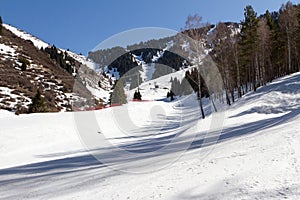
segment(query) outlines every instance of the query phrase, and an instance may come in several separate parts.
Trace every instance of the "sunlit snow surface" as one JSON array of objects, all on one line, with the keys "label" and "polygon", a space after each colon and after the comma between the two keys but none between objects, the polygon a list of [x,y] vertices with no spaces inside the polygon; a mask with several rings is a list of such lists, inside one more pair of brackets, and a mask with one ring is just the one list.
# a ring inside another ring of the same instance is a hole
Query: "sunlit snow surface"
[{"label": "sunlit snow surface", "polygon": [[[300,72],[292,75],[275,80],[270,84],[246,95],[227,110],[223,130],[218,143],[202,148],[197,135],[193,141],[180,158],[169,165],[151,173],[127,173],[123,171],[113,170],[113,166],[107,166],[97,160],[87,152],[75,128],[74,113],[59,113],[35,114],[15,116],[6,111],[0,111],[0,169],[0,199],[229,199],[299,199],[300,191],[300,130],[300,89]],[[143,157],[143,150],[162,143],[153,143],[153,139],[168,143],[168,137],[178,130],[168,125],[171,116],[175,118],[181,114],[183,118],[196,119],[200,117],[190,112],[177,112],[176,108],[188,107],[194,98],[178,99],[171,103],[164,99],[163,89],[152,101],[142,102],[131,102],[123,107],[128,107],[129,115],[137,128],[134,132],[124,133],[115,124],[119,122],[113,116],[120,107],[116,107],[95,111],[95,115],[104,136],[115,145],[130,145],[131,150],[139,151],[141,156],[133,160],[129,158],[120,158],[111,156],[111,165],[118,165],[120,160],[130,163],[153,160],[153,165],[159,165],[164,162],[158,158],[164,159],[170,157],[177,152],[176,148],[155,157]],[[205,120],[184,122],[184,126],[188,127],[190,123],[194,125],[184,134],[193,135],[196,131],[200,136],[207,128],[212,119],[208,116]],[[160,135],[150,135],[155,124],[168,129]],[[151,99],[151,86],[142,91],[147,98]],[[151,169],[152,165],[149,161],[147,165],[140,165],[141,169]],[[203,157],[202,151],[209,148],[211,152]],[[104,149],[105,156],[110,157],[110,149]]]}]

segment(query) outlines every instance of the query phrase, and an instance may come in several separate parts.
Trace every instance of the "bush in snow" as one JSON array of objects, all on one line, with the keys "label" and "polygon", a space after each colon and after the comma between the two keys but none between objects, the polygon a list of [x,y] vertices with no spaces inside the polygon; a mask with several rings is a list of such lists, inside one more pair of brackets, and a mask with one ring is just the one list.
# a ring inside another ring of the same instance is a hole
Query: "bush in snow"
[{"label": "bush in snow", "polygon": [[21,64],[21,69],[22,71],[26,71],[27,67],[30,63],[27,59],[21,56],[18,58],[18,60]]},{"label": "bush in snow", "polygon": [[32,102],[29,106],[29,113],[43,112],[47,112],[47,109],[45,101],[41,94],[40,90],[38,89],[36,94],[32,100]]}]

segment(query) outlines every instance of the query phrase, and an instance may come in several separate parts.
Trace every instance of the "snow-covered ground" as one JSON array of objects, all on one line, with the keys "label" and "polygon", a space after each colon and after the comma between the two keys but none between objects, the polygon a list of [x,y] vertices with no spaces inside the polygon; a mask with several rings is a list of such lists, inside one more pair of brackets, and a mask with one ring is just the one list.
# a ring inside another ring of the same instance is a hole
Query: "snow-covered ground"
[{"label": "snow-covered ground", "polygon": [[4,44],[0,44],[0,53],[3,54],[8,54],[12,56],[15,56],[16,55],[15,51],[17,51],[13,48]]},{"label": "snow-covered ground", "polygon": [[[25,40],[29,40],[39,49],[43,48],[50,47],[50,44],[49,44],[34,36],[24,31],[7,24],[3,24],[3,25],[6,29],[10,31],[17,36]],[[73,58],[84,65],[85,65],[91,69],[95,69],[94,70],[99,68],[98,64],[95,63],[89,59],[88,59],[83,55],[79,55],[70,51],[67,51],[68,54]],[[9,52],[12,54],[14,54],[15,50],[13,48],[3,45],[5,44],[0,44],[0,52],[3,51]],[[67,50],[61,49],[59,50],[64,51],[66,51]]]},{"label": "snow-covered ground", "polygon": [[[3,26],[17,36],[25,40],[30,40],[34,45],[38,49],[50,47],[50,44],[48,44],[40,39],[24,31],[7,24],[3,24]],[[59,48],[59,52],[67,52],[68,55],[83,65],[80,66],[84,68],[86,67],[88,68],[96,71],[97,75],[92,78],[96,79],[101,72],[100,70],[99,72],[99,64],[97,64],[83,55],[79,55],[71,51]],[[107,102],[109,98],[109,94],[111,87],[112,86],[104,83],[103,85],[107,85],[107,87],[101,88],[98,85],[98,79],[97,81],[89,80],[85,80],[89,82],[89,84],[87,88],[96,98],[100,98]],[[20,65],[22,64],[18,61],[18,56],[19,54],[15,51],[19,48],[18,47],[10,46],[4,44],[0,44],[0,54],[2,54],[3,58],[1,59],[9,59],[16,60],[14,61]],[[118,79],[119,75],[117,71],[114,69],[112,70],[115,71],[110,73],[115,75],[113,79]],[[75,76],[76,75],[75,71],[75,67],[74,71],[73,75]],[[109,80],[103,80],[103,82],[107,82]],[[30,61],[31,61],[30,58],[26,58]],[[48,82],[49,85],[52,82]],[[1,87],[0,89],[0,95],[1,93]],[[63,102],[64,105],[67,102]],[[87,76],[86,79],[88,79]]]},{"label": "snow-covered ground", "polygon": [[[140,102],[130,102],[126,105],[92,112],[38,114],[16,116],[6,111],[0,111],[0,199],[144,199],[299,199],[300,195],[300,102],[300,73],[275,80],[270,84],[246,95],[226,111],[222,133],[218,138],[218,143],[212,142],[211,138],[215,138],[215,131],[207,135],[206,131],[216,122],[210,115],[204,120],[198,120],[199,114],[196,105],[195,96],[180,98],[173,102],[165,100],[162,91],[160,100],[155,96],[156,101]],[[97,152],[98,161],[85,148],[91,144],[96,144],[96,141],[86,139],[103,137],[114,145],[110,147],[100,146],[92,152]],[[92,117],[98,125],[98,132],[90,125]],[[129,154],[117,154],[115,147],[120,147]],[[144,90],[147,99],[151,97],[150,91]],[[80,130],[86,125],[86,134]],[[208,138],[207,143],[203,140],[203,136]],[[128,127],[125,122],[130,122]]]},{"label": "snow-covered ground", "polygon": [[7,24],[3,24],[4,27],[13,33],[17,36],[25,40],[29,40],[32,41],[35,46],[40,49],[40,48],[44,48],[49,47],[49,46],[50,45],[45,42],[35,37],[30,34],[25,32],[25,31],[20,30],[12,26]]}]

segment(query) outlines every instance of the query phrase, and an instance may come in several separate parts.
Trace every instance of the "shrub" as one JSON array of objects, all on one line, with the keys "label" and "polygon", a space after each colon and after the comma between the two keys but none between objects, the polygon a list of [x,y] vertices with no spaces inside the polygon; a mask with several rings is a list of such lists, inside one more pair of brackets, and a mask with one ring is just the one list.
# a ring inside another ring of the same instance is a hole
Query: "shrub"
[{"label": "shrub", "polygon": [[42,112],[47,112],[47,109],[45,101],[40,92],[40,90],[37,90],[37,92],[33,99],[32,98],[32,102],[29,106],[29,113]]},{"label": "shrub", "polygon": [[30,63],[27,59],[21,56],[18,58],[18,60],[21,64],[21,70],[24,71],[27,69],[27,65],[31,64]]}]

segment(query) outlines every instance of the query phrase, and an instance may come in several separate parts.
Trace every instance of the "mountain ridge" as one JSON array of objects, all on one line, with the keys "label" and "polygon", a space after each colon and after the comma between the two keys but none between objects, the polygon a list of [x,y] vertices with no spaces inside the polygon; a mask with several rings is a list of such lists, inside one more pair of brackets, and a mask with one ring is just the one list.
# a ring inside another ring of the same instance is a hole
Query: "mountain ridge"
[{"label": "mountain ridge", "polygon": [[[27,33],[9,25],[3,23],[2,34],[0,40],[1,47],[0,56],[0,78],[0,108],[10,110],[19,114],[28,112],[29,106],[32,102],[37,90],[41,90],[44,101],[48,112],[67,111],[72,111],[72,102],[78,98],[73,91],[77,73],[79,69],[84,69],[88,70],[92,68],[96,68],[96,64],[82,56],[69,51],[60,49],[41,40]],[[85,86],[89,80],[85,80],[84,84],[76,84],[77,89],[86,94],[87,97],[92,99],[97,104],[104,101],[99,97],[95,97]],[[92,86],[97,88],[97,83]],[[82,82],[82,80],[77,80],[78,83]]]}]

